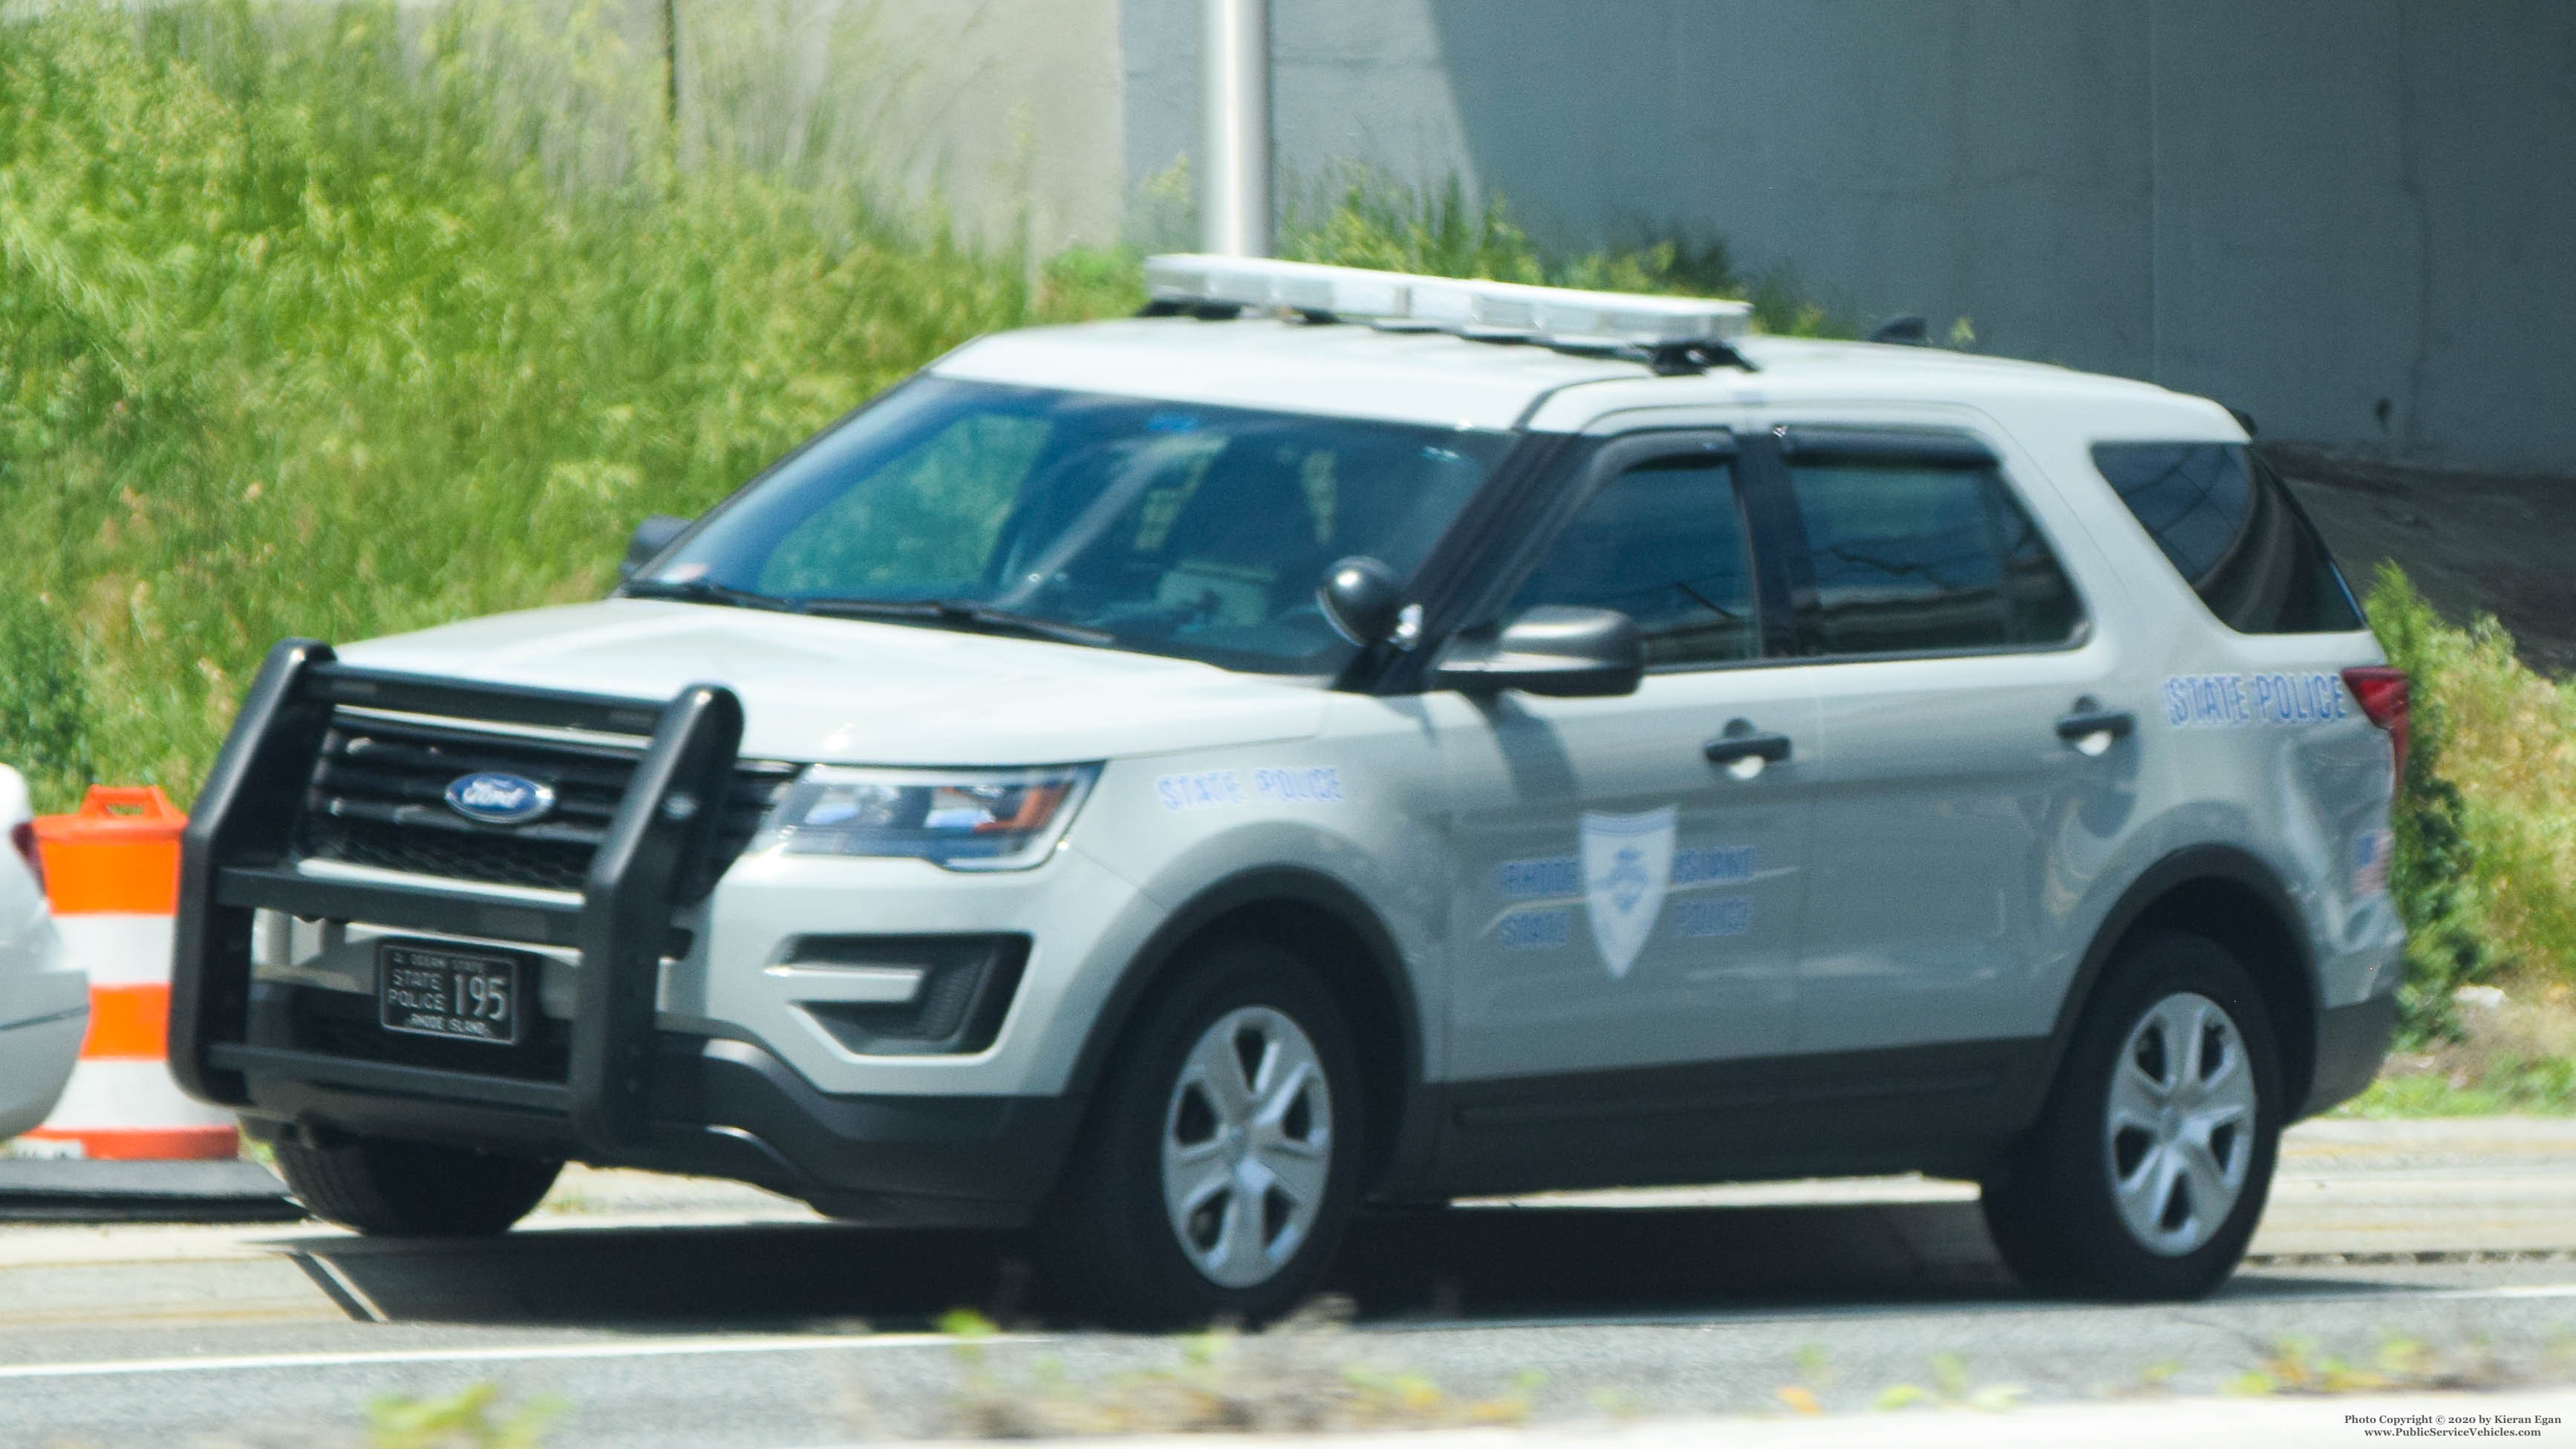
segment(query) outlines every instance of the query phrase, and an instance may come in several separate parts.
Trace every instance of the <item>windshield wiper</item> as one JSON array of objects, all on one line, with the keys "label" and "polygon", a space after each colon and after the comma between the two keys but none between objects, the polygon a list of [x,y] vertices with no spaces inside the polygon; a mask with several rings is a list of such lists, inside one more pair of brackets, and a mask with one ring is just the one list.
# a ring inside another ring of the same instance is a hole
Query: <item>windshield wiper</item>
[{"label": "windshield wiper", "polygon": [[683,581],[629,581],[619,591],[626,597],[653,598],[785,612],[804,612],[804,606],[800,601],[724,586],[701,578]]},{"label": "windshield wiper", "polygon": [[981,632],[1014,634],[1060,642],[1097,646],[1115,643],[1116,636],[1106,631],[1013,612],[966,600],[885,600],[850,598],[828,598],[797,601],[812,612],[853,617],[910,620],[968,628]]}]

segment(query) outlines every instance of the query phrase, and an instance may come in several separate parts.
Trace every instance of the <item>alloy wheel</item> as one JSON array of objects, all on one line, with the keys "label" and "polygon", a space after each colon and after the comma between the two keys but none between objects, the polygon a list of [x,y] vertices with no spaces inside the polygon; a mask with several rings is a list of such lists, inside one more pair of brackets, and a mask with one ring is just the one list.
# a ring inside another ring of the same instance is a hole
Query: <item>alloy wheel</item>
[{"label": "alloy wheel", "polygon": [[2181,1256],[2202,1247],[2227,1222],[2247,1184],[2256,1128],[2257,1090],[2254,1069],[2236,1022],[2220,1004],[2197,993],[2180,992],[2162,998],[2141,1015],[2115,1061],[2104,1126],[2105,1163],[2120,1216],[2139,1245],[2163,1256]]},{"label": "alloy wheel", "polygon": [[1330,1086],[1314,1043],[1291,1017],[1268,1006],[1242,1006],[1226,1013],[1207,1028],[1185,1057],[1167,1103],[1161,1137],[1162,1178],[1168,1221],[1185,1256],[1208,1280],[1228,1288],[1249,1288],[1269,1280],[1290,1262],[1307,1239],[1325,1200],[1332,1156]]}]

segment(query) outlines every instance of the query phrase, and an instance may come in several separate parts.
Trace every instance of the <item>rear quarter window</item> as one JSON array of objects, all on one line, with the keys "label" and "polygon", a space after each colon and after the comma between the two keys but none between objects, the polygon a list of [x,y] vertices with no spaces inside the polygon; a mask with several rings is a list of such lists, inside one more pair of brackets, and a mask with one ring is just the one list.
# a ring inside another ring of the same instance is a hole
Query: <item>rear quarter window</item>
[{"label": "rear quarter window", "polygon": [[2099,472],[2213,614],[2235,631],[2250,634],[2344,632],[2363,628],[2362,616],[2321,538],[2278,477],[2243,444],[2123,442],[2096,444],[2091,452]]}]

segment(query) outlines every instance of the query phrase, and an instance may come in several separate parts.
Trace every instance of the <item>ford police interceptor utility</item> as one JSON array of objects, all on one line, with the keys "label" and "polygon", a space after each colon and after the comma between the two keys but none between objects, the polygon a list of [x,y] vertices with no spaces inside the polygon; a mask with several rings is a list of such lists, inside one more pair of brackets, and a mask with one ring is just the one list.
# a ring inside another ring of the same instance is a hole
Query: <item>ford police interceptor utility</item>
[{"label": "ford police interceptor utility", "polygon": [[697,521],[648,520],[614,596],[348,646],[283,642],[253,685],[188,831],[173,1008],[173,1066],[191,1092],[239,1111],[313,1210],[368,1233],[496,1233],[533,1206],[565,1159],[738,1177],[862,1221],[1027,1227],[1066,1301],[1114,1322],[1275,1314],[1311,1288],[1357,1206],[1542,1189],[1915,1170],[1978,1180],[1995,1242],[2034,1286],[2140,1298],[2202,1294],[2232,1270],[2261,1211],[2283,1125],[2356,1092],[2385,1054],[2403,945],[2385,876],[2406,698],[2309,523],[2222,406],[2144,384],[1918,348],[1749,336],[1744,306],[1187,256],[1155,259],[1146,316],[981,338],[842,420]]}]

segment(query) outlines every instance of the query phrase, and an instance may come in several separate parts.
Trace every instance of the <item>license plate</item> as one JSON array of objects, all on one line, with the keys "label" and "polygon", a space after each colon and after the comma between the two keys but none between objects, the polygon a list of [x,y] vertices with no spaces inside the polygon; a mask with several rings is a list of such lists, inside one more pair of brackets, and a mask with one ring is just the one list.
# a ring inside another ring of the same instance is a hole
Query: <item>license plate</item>
[{"label": "license plate", "polygon": [[522,1040],[524,958],[420,944],[382,943],[378,949],[378,989],[381,1026],[390,1031],[507,1046]]}]

